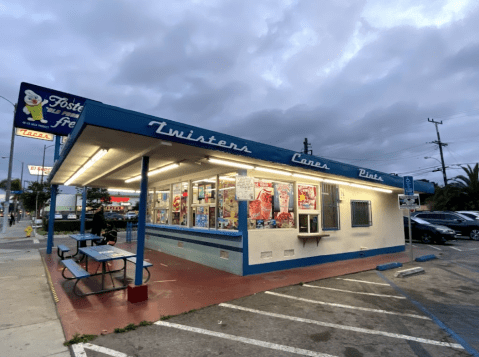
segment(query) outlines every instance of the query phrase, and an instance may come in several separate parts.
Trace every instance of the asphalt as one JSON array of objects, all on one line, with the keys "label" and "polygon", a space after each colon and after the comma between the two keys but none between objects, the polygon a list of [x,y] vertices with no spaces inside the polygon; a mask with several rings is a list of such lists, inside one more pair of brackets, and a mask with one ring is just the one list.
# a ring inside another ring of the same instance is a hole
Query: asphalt
[{"label": "asphalt", "polygon": [[[0,307],[0,357],[20,356],[25,357],[72,357],[69,348],[63,345],[66,339],[60,321],[49,284],[47,271],[42,258],[38,250],[23,250],[1,249],[2,245],[0,244],[0,299],[2,303]],[[31,222],[26,219],[16,223],[11,227],[7,227],[6,233],[0,235],[0,243],[12,240],[26,237],[25,229]]]}]

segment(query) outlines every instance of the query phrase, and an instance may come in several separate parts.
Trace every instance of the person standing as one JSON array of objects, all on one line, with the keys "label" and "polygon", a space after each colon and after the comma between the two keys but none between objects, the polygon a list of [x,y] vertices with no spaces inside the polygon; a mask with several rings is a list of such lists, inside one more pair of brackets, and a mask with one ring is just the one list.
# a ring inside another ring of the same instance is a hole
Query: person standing
[{"label": "person standing", "polygon": [[11,212],[10,217],[10,228],[14,223],[15,225],[15,216],[13,212]]},{"label": "person standing", "polygon": [[[100,206],[95,213],[92,220],[92,226],[91,233],[100,237],[101,237],[102,231],[106,226],[106,221],[104,215],[103,206]],[[80,243],[84,243],[84,246],[86,246],[86,241]]]}]

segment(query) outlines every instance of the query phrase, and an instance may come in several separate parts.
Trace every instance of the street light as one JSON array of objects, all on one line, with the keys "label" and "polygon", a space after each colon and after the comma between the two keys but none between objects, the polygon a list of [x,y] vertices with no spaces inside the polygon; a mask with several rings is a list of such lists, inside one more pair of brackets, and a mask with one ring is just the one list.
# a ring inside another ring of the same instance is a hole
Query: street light
[{"label": "street light", "polygon": [[[14,146],[15,132],[15,128],[14,121],[13,119],[12,128],[11,143],[9,161],[9,165],[7,181],[6,194],[4,206],[4,216],[2,229],[2,233],[6,233],[6,227],[8,222],[9,200],[10,193],[11,189],[11,177],[13,161]],[[14,114],[13,118],[15,118],[15,113],[17,108],[16,104],[15,104],[4,97],[0,95],[0,97],[8,102],[13,105],[14,109]]]},{"label": "street light", "polygon": [[[20,190],[23,190],[23,178],[24,162],[14,158],[16,160],[20,162],[21,162],[22,166],[21,173],[20,186]],[[15,203],[14,212],[16,212],[17,206],[17,202],[15,199]],[[2,157],[2,159],[6,159],[9,157]],[[23,210],[23,216],[24,214],[24,208]]]},{"label": "street light", "polygon": [[41,182],[43,185],[44,170],[45,154],[46,149],[52,147],[56,145],[52,145],[48,146],[44,145],[43,161],[42,164],[42,173]]}]

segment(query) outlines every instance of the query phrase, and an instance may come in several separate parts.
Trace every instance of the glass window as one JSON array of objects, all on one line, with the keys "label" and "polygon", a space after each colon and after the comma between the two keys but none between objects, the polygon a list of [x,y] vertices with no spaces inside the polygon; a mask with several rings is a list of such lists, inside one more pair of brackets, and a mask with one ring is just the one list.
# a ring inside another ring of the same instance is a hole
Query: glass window
[{"label": "glass window", "polygon": [[351,205],[352,225],[354,227],[367,227],[372,225],[371,205],[371,201],[351,201]]},{"label": "glass window", "polygon": [[170,191],[168,190],[160,190],[162,191],[157,191],[156,212],[156,223],[161,224],[168,224],[169,209],[170,209],[169,205]]},{"label": "glass window", "polygon": [[294,205],[293,184],[289,183],[275,182],[267,180],[255,180],[255,200],[249,202],[248,207],[249,229],[277,228],[291,228],[295,226],[294,217]]},{"label": "glass window", "polygon": [[172,195],[172,225],[187,225],[187,211],[188,189],[188,183],[186,182],[179,183],[173,184]]},{"label": "glass window", "polygon": [[339,190],[337,185],[324,183],[322,185],[322,222],[323,230],[338,230],[339,228]]},{"label": "glass window", "polygon": [[299,214],[299,232],[302,233],[317,233],[319,232],[319,228],[318,221],[319,223],[318,215],[316,214]]},{"label": "glass window", "polygon": [[219,177],[218,197],[217,228],[220,229],[238,229],[238,203],[236,199],[236,190],[235,185],[236,181],[235,176],[237,174],[232,174]]}]

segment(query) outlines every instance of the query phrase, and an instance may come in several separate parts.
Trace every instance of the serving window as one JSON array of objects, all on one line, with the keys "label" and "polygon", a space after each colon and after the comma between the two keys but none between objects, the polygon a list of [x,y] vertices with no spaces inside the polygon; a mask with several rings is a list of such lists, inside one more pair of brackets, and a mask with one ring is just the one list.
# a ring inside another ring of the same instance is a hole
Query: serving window
[{"label": "serving window", "polygon": [[277,182],[257,179],[255,182],[255,200],[249,201],[248,206],[248,220],[250,229],[279,228],[291,228],[295,227],[293,184],[289,183]]},{"label": "serving window", "polygon": [[298,206],[299,216],[298,214],[299,232],[302,233],[319,233],[319,214],[318,191],[319,193],[318,186],[314,185],[306,184],[297,184],[297,194]]},{"label": "serving window", "polygon": [[230,175],[220,176],[218,182],[219,182],[218,193],[218,209],[217,216],[218,214],[217,225],[217,229],[238,229],[238,202],[236,199],[236,180],[234,175]]}]

